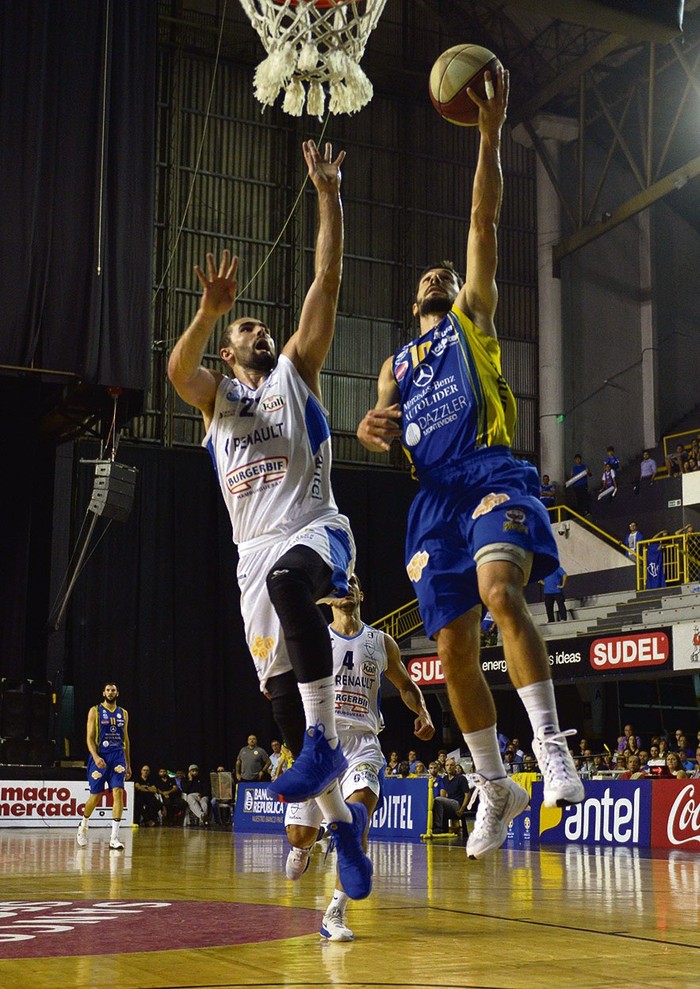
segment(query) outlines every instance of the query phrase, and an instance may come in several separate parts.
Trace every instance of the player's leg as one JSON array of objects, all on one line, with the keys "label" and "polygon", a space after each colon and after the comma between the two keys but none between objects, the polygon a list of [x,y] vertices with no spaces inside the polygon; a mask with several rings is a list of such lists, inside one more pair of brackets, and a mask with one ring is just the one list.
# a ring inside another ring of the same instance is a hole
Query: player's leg
[{"label": "player's leg", "polygon": [[112,825],[109,845],[110,849],[121,850],[125,847],[119,837],[119,831],[123,814],[124,798],[124,773],[115,773],[111,774],[114,781],[111,786],[113,800]]},{"label": "player's leg", "polygon": [[547,806],[561,806],[582,801],[585,795],[565,739],[574,731],[561,732],[547,652],[541,636],[532,619],[523,594],[523,585],[529,577],[533,554],[515,545],[495,544],[485,547],[476,554],[479,589],[482,599],[493,615],[501,631],[504,652],[510,678],[524,704],[533,729],[533,748],[544,778],[544,801]]},{"label": "player's leg", "polygon": [[510,820],[525,809],[529,800],[527,792],[506,775],[497,738],[495,704],[479,662],[480,634],[480,607],[476,606],[437,633],[438,651],[446,681],[451,706],[473,760],[474,772],[469,781],[479,799],[474,826],[467,842],[466,852],[469,858],[477,858],[501,846],[505,840]]},{"label": "player's leg", "polygon": [[79,846],[84,848],[87,844],[88,828],[88,822],[104,791],[107,768],[99,769],[90,755],[87,766],[87,778],[90,791],[90,795],[85,803],[82,820],[79,824],[76,836],[76,841]]},{"label": "player's leg", "polygon": [[[299,802],[310,797],[320,796],[347,767],[335,726],[335,687],[332,671],[332,653],[326,620],[315,602],[338,593],[347,593],[347,575],[352,563],[354,549],[348,529],[331,530],[322,526],[317,529],[309,528],[299,535],[296,542],[274,563],[267,575],[267,591],[280,623],[289,660],[296,677],[304,709],[306,729],[302,750],[292,767],[270,784],[269,791],[288,801]],[[338,814],[343,801],[336,801],[336,809],[321,807],[325,814]]]},{"label": "player's leg", "polygon": [[[342,791],[353,811],[354,820],[352,827],[361,828],[361,839],[365,862],[358,863],[362,869],[371,864],[367,858],[368,836],[371,818],[377,805],[381,790],[380,773],[385,762],[376,736],[368,734],[346,739],[346,746],[348,750],[349,768],[342,780]],[[338,855],[338,872],[334,894],[325,911],[320,931],[322,936],[333,941],[349,941],[355,938],[346,921],[346,911],[350,895],[343,880],[347,869],[341,868],[343,856],[349,854],[342,836],[332,824],[329,830]]]}]

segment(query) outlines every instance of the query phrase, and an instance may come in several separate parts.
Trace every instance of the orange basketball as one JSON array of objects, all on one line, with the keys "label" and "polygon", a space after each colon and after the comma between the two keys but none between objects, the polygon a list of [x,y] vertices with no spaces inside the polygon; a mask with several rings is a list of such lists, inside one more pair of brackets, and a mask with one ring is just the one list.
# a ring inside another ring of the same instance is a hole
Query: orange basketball
[{"label": "orange basketball", "polygon": [[478,122],[478,108],[467,93],[467,88],[473,89],[477,95],[484,99],[487,97],[484,76],[488,70],[495,79],[496,68],[501,64],[493,52],[481,46],[470,44],[462,44],[453,47],[442,53],[435,62],[431,70],[429,80],[429,94],[434,107],[445,120],[461,126],[475,126]]}]

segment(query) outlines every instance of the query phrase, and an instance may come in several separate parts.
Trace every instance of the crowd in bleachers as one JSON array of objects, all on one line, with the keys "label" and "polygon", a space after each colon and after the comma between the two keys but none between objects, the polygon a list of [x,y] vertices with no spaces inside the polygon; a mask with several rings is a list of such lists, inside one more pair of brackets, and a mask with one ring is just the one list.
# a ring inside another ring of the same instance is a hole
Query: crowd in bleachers
[{"label": "crowd in bleachers", "polygon": [[[654,734],[643,740],[635,731],[632,725],[628,724],[619,738],[612,744],[599,740],[593,741],[581,736],[571,751],[579,774],[585,779],[592,778],[599,774],[623,778],[687,778],[700,778],[700,730],[693,737],[679,728],[673,733]],[[397,750],[388,754],[385,776],[413,778],[423,776],[439,777],[444,775],[448,754],[447,750],[441,749],[433,756],[413,750],[409,751],[403,759]],[[527,772],[537,773],[539,769],[535,755],[522,745],[518,738],[508,738],[499,733],[505,775]],[[455,759],[457,772],[469,774],[471,770],[471,759],[468,753],[456,753],[449,754]]]}]

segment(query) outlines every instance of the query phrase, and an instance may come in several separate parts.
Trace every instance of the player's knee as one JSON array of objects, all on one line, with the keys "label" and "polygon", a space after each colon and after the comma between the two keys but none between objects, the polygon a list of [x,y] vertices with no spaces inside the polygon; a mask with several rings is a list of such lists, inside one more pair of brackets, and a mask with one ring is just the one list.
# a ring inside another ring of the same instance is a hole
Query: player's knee
[{"label": "player's knee", "polygon": [[301,825],[290,825],[286,827],[287,837],[291,845],[296,848],[310,848],[315,842],[319,833],[319,829]]},{"label": "player's knee", "polygon": [[271,602],[278,616],[287,637],[298,631],[302,631],[310,608],[315,610],[310,579],[303,571],[296,568],[277,566],[271,569],[266,578],[266,585]]},{"label": "player's knee", "polygon": [[522,590],[518,583],[507,579],[490,581],[481,591],[482,601],[493,617],[496,624],[501,628],[518,617],[522,609],[522,603],[523,599]]}]

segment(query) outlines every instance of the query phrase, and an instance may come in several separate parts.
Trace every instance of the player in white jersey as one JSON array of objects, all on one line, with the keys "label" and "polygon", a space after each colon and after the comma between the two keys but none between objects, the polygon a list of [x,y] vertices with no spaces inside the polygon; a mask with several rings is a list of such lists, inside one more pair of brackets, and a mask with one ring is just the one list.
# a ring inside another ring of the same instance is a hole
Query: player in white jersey
[{"label": "player in white jersey", "polygon": [[[315,276],[305,298],[298,326],[278,356],[267,326],[252,316],[238,317],[224,332],[219,353],[227,368],[227,375],[204,367],[200,363],[217,320],[230,312],[237,298],[237,260],[224,250],[218,269],[213,254],[207,254],[207,271],[195,269],[203,291],[199,310],[169,356],[168,375],[180,397],[201,410],[207,432],[204,442],[212,457],[239,549],[238,581],[247,640],[263,690],[272,701],[275,720],[297,758],[292,767],[270,784],[271,793],[288,802],[317,798],[325,816],[337,830],[339,868],[350,897],[365,898],[371,890],[371,864],[361,847],[367,822],[365,809],[345,803],[337,780],[348,766],[335,726],[332,658],[326,623],[316,602],[345,595],[354,563],[354,543],[347,518],[338,513],[330,485],[331,446],[329,425],[321,400],[320,373],[333,336],[342,269],[343,217],[340,189],[343,151],[334,160],[330,143],[322,156],[311,140],[303,144],[304,158],[318,197],[319,223],[315,256]],[[305,713],[301,732],[288,730],[289,708],[301,696]]]},{"label": "player in white jersey", "polygon": [[[354,573],[349,580],[349,595],[332,603],[333,621],[329,628],[333,651],[336,722],[348,761],[348,768],[341,780],[343,795],[351,803],[360,803],[366,808],[368,821],[363,837],[363,845],[366,851],[369,823],[380,794],[380,780],[385,761],[378,739],[384,724],[380,708],[381,679],[384,674],[396,686],[405,705],[416,714],[414,732],[421,740],[428,740],[434,735],[434,727],[419,687],[411,680],[401,660],[399,648],[392,637],[363,623],[360,612],[363,596],[358,577]],[[304,804],[289,806],[285,820],[288,839],[293,846],[287,859],[287,876],[293,879],[299,878],[307,868],[311,851],[324,815],[313,800]],[[344,920],[349,895],[343,890],[342,875],[325,912],[320,932],[322,936],[334,941],[350,941],[354,936]],[[332,840],[335,828],[332,823],[329,828]]]}]

